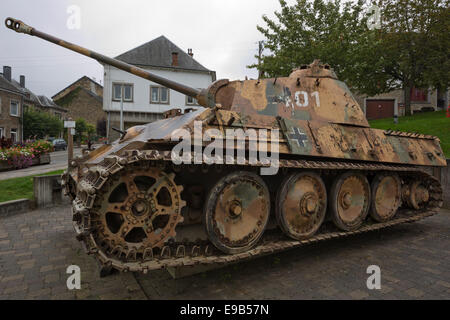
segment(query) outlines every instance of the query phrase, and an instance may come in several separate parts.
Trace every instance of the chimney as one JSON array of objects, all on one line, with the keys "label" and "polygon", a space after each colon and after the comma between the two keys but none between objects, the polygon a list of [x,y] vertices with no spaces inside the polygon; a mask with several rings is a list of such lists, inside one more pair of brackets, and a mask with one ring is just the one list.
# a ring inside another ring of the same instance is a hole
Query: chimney
[{"label": "chimney", "polygon": [[172,66],[178,66],[178,52],[172,52]]},{"label": "chimney", "polygon": [[25,77],[24,75],[20,75],[20,86],[24,88],[25,88]]},{"label": "chimney", "polygon": [[11,67],[9,66],[3,66],[3,76],[6,80],[11,81]]},{"label": "chimney", "polygon": [[188,51],[188,55],[192,57],[193,57],[193,53],[191,48],[189,48]]}]

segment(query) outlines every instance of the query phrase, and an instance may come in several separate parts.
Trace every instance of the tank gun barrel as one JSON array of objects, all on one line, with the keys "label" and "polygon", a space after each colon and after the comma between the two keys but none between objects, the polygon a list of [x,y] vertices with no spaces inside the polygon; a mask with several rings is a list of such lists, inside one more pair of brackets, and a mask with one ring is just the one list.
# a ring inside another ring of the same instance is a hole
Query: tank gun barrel
[{"label": "tank gun barrel", "polygon": [[179,92],[197,99],[200,105],[203,105],[205,100],[204,97],[205,93],[198,89],[190,87],[154,74],[143,69],[129,64],[116,59],[111,58],[69,42],[63,40],[38,30],[30,26],[19,20],[12,18],[6,18],[5,23],[6,27],[19,33],[23,33],[40,38],[81,54],[106,64],[111,65],[117,68],[154,82]]}]

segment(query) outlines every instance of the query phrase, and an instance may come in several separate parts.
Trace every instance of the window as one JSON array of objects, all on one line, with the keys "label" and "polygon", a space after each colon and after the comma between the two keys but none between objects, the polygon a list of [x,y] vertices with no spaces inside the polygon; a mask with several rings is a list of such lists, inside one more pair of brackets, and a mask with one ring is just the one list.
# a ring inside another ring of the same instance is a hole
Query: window
[{"label": "window", "polygon": [[18,141],[17,138],[17,129],[11,129],[10,132],[10,134],[12,142],[16,142]]},{"label": "window", "polygon": [[198,101],[194,98],[189,96],[186,96],[186,105],[198,105]]},{"label": "window", "polygon": [[[2,101],[0,96],[0,116],[1,118],[2,108]],[[1,134],[0,137],[1,139]]]},{"label": "window", "polygon": [[421,89],[413,87],[412,89],[411,87],[411,101],[426,102],[427,102],[428,94],[428,90],[426,89]]},{"label": "window", "polygon": [[121,84],[113,83],[113,100],[118,101],[122,100],[121,99],[122,91],[122,86],[123,88],[124,96],[123,101],[128,102],[132,102],[133,100],[133,84]]},{"label": "window", "polygon": [[150,86],[150,103],[169,104],[170,98],[170,93],[168,88],[164,87],[154,86]]},{"label": "window", "polygon": [[0,140],[3,136],[4,138],[4,128],[0,127]]},{"label": "window", "polygon": [[15,100],[11,100],[10,105],[10,115],[15,116],[19,116],[19,102]]},{"label": "window", "polygon": [[55,112],[55,116],[60,120],[62,119],[62,117],[61,113],[57,112]]}]

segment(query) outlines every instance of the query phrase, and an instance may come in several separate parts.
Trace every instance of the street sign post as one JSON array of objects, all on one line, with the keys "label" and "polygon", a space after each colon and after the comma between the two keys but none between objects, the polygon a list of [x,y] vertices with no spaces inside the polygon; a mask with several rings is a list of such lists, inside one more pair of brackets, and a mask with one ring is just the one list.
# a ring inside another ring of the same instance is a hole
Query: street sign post
[{"label": "street sign post", "polygon": [[73,158],[73,136],[75,133],[75,121],[72,121],[71,117],[70,119],[69,117],[68,121],[64,121],[64,127],[68,129],[68,167],[70,167],[70,164]]},{"label": "street sign post", "polygon": [[64,121],[64,128],[75,128],[76,124],[76,122],[74,121],[68,120],[70,121]]}]

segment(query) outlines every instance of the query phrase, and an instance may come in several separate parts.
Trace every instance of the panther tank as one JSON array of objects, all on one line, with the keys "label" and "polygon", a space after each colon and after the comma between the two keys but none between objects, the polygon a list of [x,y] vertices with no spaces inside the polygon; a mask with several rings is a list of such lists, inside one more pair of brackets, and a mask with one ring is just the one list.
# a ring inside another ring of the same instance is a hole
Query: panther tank
[{"label": "panther tank", "polygon": [[163,78],[148,71],[56,38],[33,28],[18,20],[8,18],[5,26],[16,31],[38,37],[156,83],[196,99],[201,107],[193,110],[174,109],[165,113],[165,119],[129,128],[122,132],[119,139],[73,160],[62,178],[65,193],[72,199],[74,228],[87,253],[96,257],[105,272],[112,270],[146,272],[162,268],[230,263],[301,246],[305,244],[383,228],[420,219],[437,213],[442,203],[442,189],[438,180],[428,173],[427,168],[447,165],[438,137],[433,136],[371,128],[363,111],[346,85],[338,79],[330,66],[316,61],[293,70],[288,77],[238,81],[220,80],[201,90]]}]

